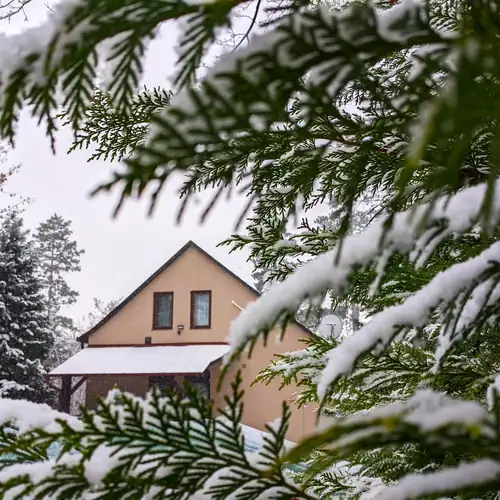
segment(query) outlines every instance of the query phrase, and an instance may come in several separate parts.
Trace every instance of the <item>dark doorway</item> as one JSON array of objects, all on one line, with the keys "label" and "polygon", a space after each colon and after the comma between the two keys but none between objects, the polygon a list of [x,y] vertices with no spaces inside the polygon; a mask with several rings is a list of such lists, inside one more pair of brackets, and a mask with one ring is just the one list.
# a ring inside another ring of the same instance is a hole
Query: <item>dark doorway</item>
[{"label": "dark doorway", "polygon": [[193,387],[194,387],[199,395],[204,397],[210,400],[210,373],[207,369],[202,375],[189,375],[185,377],[186,381]]},{"label": "dark doorway", "polygon": [[148,390],[151,390],[155,385],[161,391],[168,390],[172,390],[177,391],[181,389],[174,376],[168,375],[163,376],[153,376],[149,377],[148,386]]},{"label": "dark doorway", "polygon": [[175,376],[171,375],[157,376],[153,376],[149,377],[148,390],[151,390],[153,386],[157,386],[161,391],[166,390],[171,390],[183,394],[185,393],[185,388],[184,383],[187,382],[190,386],[194,388],[199,395],[208,399],[210,398],[210,373],[208,370],[202,374],[198,375]]}]

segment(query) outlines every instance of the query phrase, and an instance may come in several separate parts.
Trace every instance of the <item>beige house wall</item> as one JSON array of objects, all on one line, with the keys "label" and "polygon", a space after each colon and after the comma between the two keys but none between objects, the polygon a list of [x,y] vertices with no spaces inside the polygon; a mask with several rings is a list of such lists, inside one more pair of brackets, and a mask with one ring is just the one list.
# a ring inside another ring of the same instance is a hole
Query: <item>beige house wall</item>
[{"label": "beige house wall", "polygon": [[[213,342],[226,342],[229,324],[241,312],[232,302],[242,306],[255,299],[255,295],[222,270],[218,265],[193,248],[189,248],[154,280],[147,286],[122,309],[89,337],[89,345],[144,344],[146,336],[151,336],[153,344]],[[212,290],[212,320],[210,329],[190,329],[191,299],[191,290]],[[153,292],[174,292],[173,305],[173,328],[169,330],[153,330]],[[184,329],[179,336],[177,332],[177,325],[183,325]]]},{"label": "beige house wall", "polygon": [[[290,401],[297,392],[297,387],[293,385],[285,386],[280,390],[280,377],[269,384],[258,383],[252,384],[260,371],[266,367],[275,354],[289,352],[304,348],[304,344],[297,341],[305,335],[299,328],[292,325],[287,331],[281,344],[276,344],[270,336],[266,347],[261,344],[255,347],[251,357],[245,356],[233,365],[223,379],[220,392],[216,392],[216,385],[220,372],[220,363],[213,369],[212,384],[212,398],[216,408],[220,408],[224,403],[224,395],[231,393],[231,383],[234,379],[238,370],[242,372],[242,383],[241,388],[245,390],[244,401],[243,423],[257,429],[264,430],[265,425],[274,421],[282,415],[282,401]],[[305,435],[314,431],[317,405],[308,405],[299,409],[293,403],[291,418],[287,438],[292,441],[297,442]]]},{"label": "beige house wall", "polygon": [[[89,349],[107,345],[143,345],[147,336],[151,337],[154,344],[226,343],[230,323],[240,312],[238,306],[243,308],[250,302],[256,299],[256,294],[225,271],[211,259],[195,248],[190,247],[119,311],[88,338]],[[212,397],[216,408],[223,404],[224,395],[229,392],[231,382],[237,369],[242,369],[243,386],[245,390],[243,423],[258,429],[263,429],[265,424],[274,420],[281,415],[282,402],[291,398],[296,390],[295,386],[279,390],[279,380],[269,385],[259,384],[251,385],[260,370],[268,364],[275,354],[288,352],[303,348],[303,344],[297,340],[308,335],[307,331],[295,324],[289,326],[281,343],[274,342],[275,335],[271,335],[267,347],[260,344],[255,348],[250,359],[245,357],[235,364],[225,379],[219,394],[215,391],[220,366],[220,362],[211,367]],[[104,395],[117,383],[121,389],[143,396],[147,391],[148,381],[146,376],[124,377],[90,377],[87,386],[87,404],[93,407],[97,396]],[[191,290],[212,290],[211,329],[190,329]],[[173,328],[169,330],[153,330],[153,296],[154,292],[173,292]],[[314,430],[315,407],[309,406],[301,409],[294,408],[288,439],[296,441],[303,435]],[[183,330],[178,334],[177,325],[183,325]]]}]

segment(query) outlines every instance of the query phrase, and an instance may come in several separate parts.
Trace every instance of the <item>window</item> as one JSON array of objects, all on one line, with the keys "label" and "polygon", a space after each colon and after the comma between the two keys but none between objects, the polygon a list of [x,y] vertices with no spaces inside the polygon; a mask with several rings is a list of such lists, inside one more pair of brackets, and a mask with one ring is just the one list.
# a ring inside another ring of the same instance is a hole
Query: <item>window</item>
[{"label": "window", "polygon": [[158,292],[154,294],[153,321],[153,329],[172,329],[173,319],[173,292]]},{"label": "window", "polygon": [[191,328],[211,328],[211,291],[191,291]]}]

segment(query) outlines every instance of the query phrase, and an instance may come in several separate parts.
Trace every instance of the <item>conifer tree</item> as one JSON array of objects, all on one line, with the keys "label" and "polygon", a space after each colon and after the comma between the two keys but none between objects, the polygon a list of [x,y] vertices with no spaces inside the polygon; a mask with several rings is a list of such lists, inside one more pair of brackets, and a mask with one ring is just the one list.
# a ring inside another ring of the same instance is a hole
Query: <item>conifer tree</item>
[{"label": "conifer tree", "polygon": [[79,294],[68,285],[66,278],[67,274],[81,271],[80,258],[84,251],[78,248],[78,243],[72,237],[71,222],[54,213],[45,221],[39,224],[33,236],[36,246],[36,250],[40,260],[40,267],[42,275],[42,283],[47,302],[47,307],[51,324],[55,324],[58,315],[62,307],[74,304]]},{"label": "conifer tree", "polygon": [[54,214],[45,221],[39,224],[33,236],[39,264],[40,280],[45,298],[45,309],[47,313],[49,327],[53,333],[55,341],[50,358],[51,365],[58,365],[72,354],[76,328],[71,318],[61,314],[61,308],[74,304],[80,294],[71,288],[67,280],[68,274],[81,271],[80,258],[84,251],[78,247],[77,241],[73,239],[73,232],[71,228],[71,222],[56,214]]},{"label": "conifer tree", "polygon": [[[283,447],[289,412],[285,404],[282,418],[256,459],[246,456],[239,429],[241,395],[237,382],[219,421],[194,394],[189,402],[152,393],[145,402],[124,394],[103,402],[96,413],[86,412],[81,423],[64,418],[56,427],[52,413],[31,433],[19,407],[11,406],[4,426],[17,424],[19,433],[2,438],[24,464],[3,468],[0,492],[30,498],[77,496],[181,498],[198,495],[215,499],[271,497],[280,499],[346,496],[357,498],[376,489],[381,498],[495,498],[500,487],[500,376],[493,356],[483,355],[482,347],[495,344],[500,292],[500,184],[497,167],[500,139],[500,6],[495,1],[355,2],[339,9],[293,1],[274,5],[266,31],[245,46],[223,56],[201,81],[193,81],[202,58],[241,2],[142,1],[79,0],[58,9],[46,31],[37,27],[36,46],[8,39],[24,56],[1,59],[0,135],[14,139],[19,108],[30,104],[54,142],[57,115],[56,90],[64,98],[66,123],[76,132],[75,148],[98,142],[94,157],[127,160],[97,192],[120,188],[119,208],[127,199],[152,193],[152,208],[164,185],[177,173],[185,174],[181,215],[197,191],[215,187],[215,196],[201,216],[205,217],[224,192],[243,188],[249,196],[248,234],[233,246],[251,245],[251,256],[272,270],[298,250],[278,245],[297,209],[307,210],[334,196],[341,214],[338,228],[324,236],[305,230],[299,242],[310,258],[243,311],[231,325],[229,363],[293,318],[300,306],[329,298],[357,303],[370,315],[366,325],[337,342],[316,337],[298,364],[275,370],[279,376],[301,378],[305,394],[321,403],[323,426],[288,451]],[[145,48],[160,22],[183,20],[173,90],[137,91]],[[373,190],[381,194],[381,217],[360,234],[349,234],[356,203]],[[94,76],[102,56],[111,64],[110,76],[91,100]],[[58,462],[40,463],[49,443],[65,444]],[[295,483],[287,466],[305,461],[305,469]],[[91,474],[98,462],[100,475]]]},{"label": "conifer tree", "polygon": [[2,397],[40,402],[50,401],[52,394],[44,379],[46,373],[43,365],[52,347],[53,339],[48,325],[42,292],[37,277],[37,260],[32,246],[22,225],[22,219],[14,212],[3,218],[0,233],[0,393]]}]

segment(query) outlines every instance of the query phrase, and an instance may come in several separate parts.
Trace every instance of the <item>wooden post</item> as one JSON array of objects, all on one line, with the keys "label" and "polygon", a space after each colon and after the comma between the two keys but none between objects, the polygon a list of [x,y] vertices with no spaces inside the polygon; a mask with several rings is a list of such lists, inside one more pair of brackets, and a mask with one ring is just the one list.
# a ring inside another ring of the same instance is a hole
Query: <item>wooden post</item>
[{"label": "wooden post", "polygon": [[76,390],[87,380],[87,376],[83,376],[74,386],[73,385],[70,391],[70,395],[73,395]]},{"label": "wooden post", "polygon": [[71,391],[71,381],[72,377],[67,375],[62,376],[61,387],[59,401],[59,410],[66,413],[70,413]]}]

